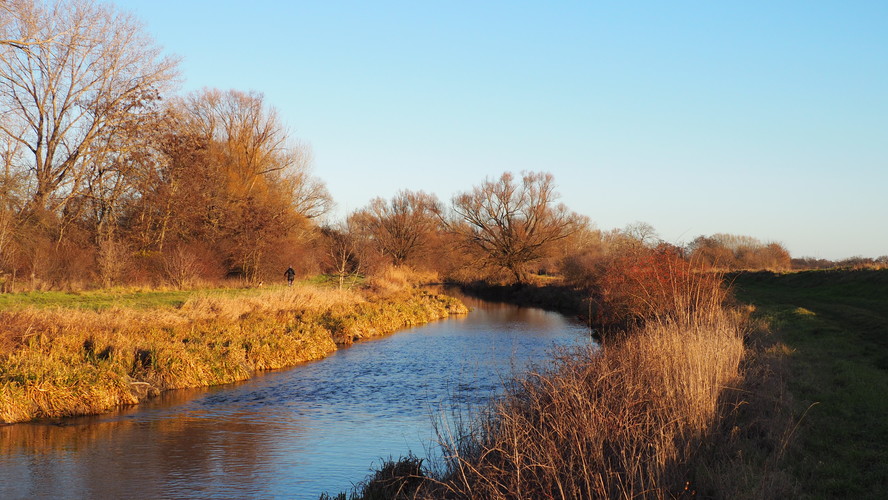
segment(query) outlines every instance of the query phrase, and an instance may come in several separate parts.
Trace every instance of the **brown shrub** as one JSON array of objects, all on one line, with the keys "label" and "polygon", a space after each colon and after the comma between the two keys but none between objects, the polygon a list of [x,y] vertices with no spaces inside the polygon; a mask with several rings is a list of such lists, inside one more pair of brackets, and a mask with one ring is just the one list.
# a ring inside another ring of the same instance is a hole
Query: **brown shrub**
[{"label": "brown shrub", "polygon": [[633,251],[588,260],[584,279],[585,289],[590,301],[591,323],[606,331],[625,331],[645,324],[651,321],[658,322],[671,321],[686,325],[709,321],[705,316],[719,312],[728,294],[721,274],[704,270],[693,262],[684,259],[677,248],[670,245],[662,244],[653,249],[639,248]]}]

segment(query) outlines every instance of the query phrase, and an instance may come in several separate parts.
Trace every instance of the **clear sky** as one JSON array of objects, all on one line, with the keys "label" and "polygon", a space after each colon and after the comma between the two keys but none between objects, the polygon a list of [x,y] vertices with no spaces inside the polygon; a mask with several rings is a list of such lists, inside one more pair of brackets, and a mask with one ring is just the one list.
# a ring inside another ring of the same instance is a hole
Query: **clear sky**
[{"label": "clear sky", "polygon": [[702,234],[734,233],[783,243],[794,256],[838,258],[888,255],[888,1],[746,1],[742,2],[502,1],[271,1],[119,0],[116,5],[135,14],[166,52],[182,56],[183,92],[206,87],[260,91],[281,114],[294,137],[311,145],[314,153],[314,173],[326,182],[341,215],[365,205],[371,198],[409,189],[435,193],[442,201],[504,171],[547,171],[553,173],[564,203],[607,230],[640,220],[652,224],[664,239],[681,245]]}]

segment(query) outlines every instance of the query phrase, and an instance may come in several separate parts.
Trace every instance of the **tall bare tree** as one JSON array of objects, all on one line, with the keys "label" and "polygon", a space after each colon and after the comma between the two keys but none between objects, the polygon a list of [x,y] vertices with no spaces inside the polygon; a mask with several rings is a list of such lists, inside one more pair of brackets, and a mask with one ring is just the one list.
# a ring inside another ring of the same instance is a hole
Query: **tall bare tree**
[{"label": "tall bare tree", "polygon": [[311,233],[310,219],[323,214],[332,203],[322,182],[311,175],[309,153],[299,144],[291,140],[275,109],[265,104],[262,94],[232,90],[204,89],[170,101],[156,141],[160,158],[140,158],[141,165],[153,165],[153,169],[142,169],[138,190],[128,217],[141,250],[165,252],[165,248],[193,248],[192,242],[201,241],[223,258],[226,271],[257,281],[270,273],[278,258],[306,241]]},{"label": "tall bare tree", "polygon": [[[31,177],[30,209],[57,212],[84,189],[99,157],[108,153],[110,148],[120,148],[127,142],[113,140],[114,136],[128,130],[145,114],[154,112],[153,104],[175,79],[176,60],[162,56],[158,48],[135,19],[111,6],[87,0],[55,1],[36,0],[28,2],[6,2],[0,40],[12,41],[0,45],[0,132],[21,143],[24,150],[18,161]],[[24,45],[15,41],[34,42]]]},{"label": "tall bare tree", "polygon": [[309,147],[291,139],[275,108],[266,104],[262,93],[233,90],[204,89],[187,96],[180,104],[190,133],[202,139],[216,154],[216,162],[225,167],[218,181],[224,183],[229,191],[243,196],[267,189],[270,182],[276,183],[279,188],[288,190],[293,208],[305,218],[320,217],[331,208],[332,202],[323,183],[310,173],[311,152]]},{"label": "tall bare tree", "polygon": [[435,196],[421,191],[402,190],[390,200],[374,198],[367,207],[354,213],[351,217],[353,224],[371,240],[379,252],[385,255],[395,265],[405,264],[418,253],[424,250],[429,240],[439,225],[437,215],[441,212],[440,203]]},{"label": "tall bare tree", "polygon": [[559,196],[555,189],[553,176],[548,173],[524,172],[520,181],[516,181],[513,174],[506,172],[497,180],[487,180],[469,192],[459,194],[452,199],[452,209],[455,216],[447,223],[450,229],[463,238],[466,243],[481,251],[489,263],[510,272],[518,283],[525,283],[527,276],[527,265],[543,257],[553,244],[565,238],[586,224],[584,218],[556,202]]},{"label": "tall bare tree", "polygon": [[636,241],[641,245],[648,248],[653,248],[662,242],[662,240],[653,226],[646,222],[640,221],[636,221],[626,225],[622,232],[626,236]]},{"label": "tall bare tree", "polygon": [[[21,50],[27,50],[32,46],[53,42],[53,38],[39,38],[38,33],[31,30],[24,30],[15,33],[16,38],[0,38],[0,45],[6,45]],[[32,3],[32,0],[4,0],[0,2],[0,32],[7,33],[6,27],[13,23],[19,12],[23,11],[27,4]],[[29,23],[30,27],[37,23]]]}]

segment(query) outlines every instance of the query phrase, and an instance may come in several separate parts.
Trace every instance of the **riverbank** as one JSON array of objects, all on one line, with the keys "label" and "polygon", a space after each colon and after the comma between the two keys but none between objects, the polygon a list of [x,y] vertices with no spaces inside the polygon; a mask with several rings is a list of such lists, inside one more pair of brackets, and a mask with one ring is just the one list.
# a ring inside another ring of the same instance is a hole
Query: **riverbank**
[{"label": "riverbank", "polygon": [[181,304],[143,307],[106,307],[95,309],[76,307],[20,307],[0,311],[0,422],[5,423],[100,413],[144,400],[166,390],[222,384],[250,378],[257,371],[283,368],[326,356],[341,346],[455,314],[464,314],[467,310],[458,300],[409,287],[385,290],[341,291],[319,286],[305,286],[238,291],[220,290],[191,294]]},{"label": "riverbank", "polygon": [[[769,272],[739,273],[725,277],[735,296],[727,305],[739,315],[723,329],[694,328],[647,328],[634,334],[630,343],[621,342],[595,355],[558,359],[552,371],[521,382],[515,396],[496,404],[489,429],[468,437],[443,475],[426,469],[412,474],[430,476],[435,480],[406,482],[396,472],[411,465],[410,458],[380,471],[365,491],[393,484],[407,485],[421,496],[443,483],[458,491],[455,497],[468,497],[480,491],[493,495],[532,491],[557,496],[568,487],[577,497],[597,486],[599,496],[630,496],[633,491],[645,496],[735,498],[815,498],[830,497],[883,498],[888,490],[888,424],[883,417],[888,413],[888,371],[888,270],[829,270],[777,274]],[[671,422],[666,431],[685,425],[693,415],[706,415],[703,426],[672,434],[674,440],[661,441],[663,434],[644,435],[661,427],[658,421]],[[708,367],[727,346],[740,357],[723,367],[721,382]],[[703,390],[706,412],[690,412],[688,386]],[[651,345],[672,339],[675,343],[655,356],[633,357],[624,351],[657,352]],[[663,379],[683,396],[673,399],[659,396]],[[643,384],[631,383],[671,366],[669,377],[649,377]],[[572,442],[560,444],[549,439],[549,435],[574,437]],[[558,414],[577,406],[585,409],[566,418]],[[552,294],[545,290],[533,303],[544,304]],[[601,416],[620,415],[622,420],[613,423]],[[506,439],[524,443],[513,451]],[[520,295],[533,295],[533,287],[524,287]],[[591,478],[586,484],[576,484],[575,477]],[[567,477],[547,473],[566,469]],[[677,450],[679,459],[672,459],[668,450]],[[609,429],[603,439],[595,429]],[[528,464],[550,464],[536,470]],[[483,455],[493,449],[511,451]],[[489,456],[500,461],[490,466]]]},{"label": "riverbank", "polygon": [[535,307],[559,313],[570,318],[579,319],[588,324],[589,306],[589,299],[576,289],[572,287],[556,283],[540,285],[531,284],[515,285],[493,284],[482,282],[456,284],[464,294],[492,302],[501,302],[523,307]]},{"label": "riverbank", "polygon": [[[719,274],[674,272],[651,285],[670,290],[669,299],[638,327],[608,336],[600,346],[558,353],[532,371],[506,383],[506,393],[459,428],[440,434],[443,462],[427,464],[412,456],[388,462],[354,491],[338,498],[553,498],[668,497],[778,497],[787,489],[772,477],[769,460],[777,452],[772,434],[760,439],[758,433],[765,430],[758,418],[767,417],[768,398],[751,398],[747,392],[759,372],[760,360],[746,344],[750,339],[749,309],[732,305],[730,292]],[[585,295],[579,290],[562,300],[568,289],[526,285],[516,290],[491,287],[485,296],[508,301],[517,294],[522,302],[574,313]],[[741,446],[757,452],[752,461],[735,453]],[[765,491],[763,485],[777,487]]]}]

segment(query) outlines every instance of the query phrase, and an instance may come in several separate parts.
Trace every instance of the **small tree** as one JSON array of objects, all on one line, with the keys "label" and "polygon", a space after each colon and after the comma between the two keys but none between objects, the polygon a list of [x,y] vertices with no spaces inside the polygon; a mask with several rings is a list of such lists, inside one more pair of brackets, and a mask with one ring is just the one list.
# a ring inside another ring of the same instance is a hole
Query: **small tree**
[{"label": "small tree", "polygon": [[524,172],[519,183],[508,171],[497,180],[487,180],[469,192],[459,194],[453,198],[453,217],[447,223],[448,228],[468,245],[480,250],[489,264],[507,270],[518,284],[527,281],[527,265],[544,257],[553,244],[565,238],[585,225],[585,219],[555,201],[560,197],[555,190],[553,175],[546,173]]},{"label": "small tree", "polygon": [[128,264],[128,252],[126,247],[121,243],[110,238],[100,240],[97,255],[97,266],[99,275],[103,286],[107,288],[119,283],[125,271]]},{"label": "small tree", "polygon": [[201,269],[200,261],[197,255],[190,249],[186,246],[181,244],[166,252],[163,258],[163,266],[164,272],[168,280],[176,287],[182,289],[189,287],[195,282],[200,273]]},{"label": "small tree", "polygon": [[344,287],[346,278],[350,276],[355,277],[359,274],[361,267],[360,251],[358,242],[347,225],[338,228],[330,227],[322,228],[322,233],[327,241],[327,267],[338,279],[338,286],[341,291]]}]

